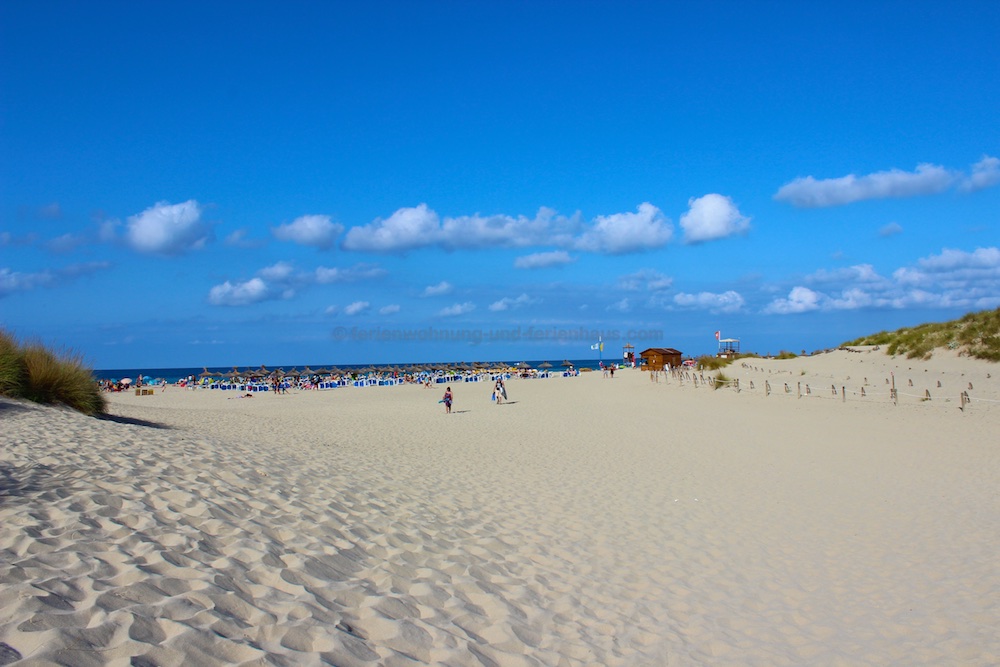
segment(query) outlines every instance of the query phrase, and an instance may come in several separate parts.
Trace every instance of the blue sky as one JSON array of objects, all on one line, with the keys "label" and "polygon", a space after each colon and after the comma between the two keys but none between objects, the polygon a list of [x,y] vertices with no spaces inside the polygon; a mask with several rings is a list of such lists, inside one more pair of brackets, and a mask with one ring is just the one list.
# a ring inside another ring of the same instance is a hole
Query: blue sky
[{"label": "blue sky", "polygon": [[862,335],[1000,306],[1000,3],[812,3],[468,3],[132,3],[0,3],[0,324],[20,337],[75,351],[96,368],[589,358],[595,334],[605,336],[605,359],[619,355],[622,344],[675,347],[689,354],[714,352],[716,330],[761,354],[825,348]]}]

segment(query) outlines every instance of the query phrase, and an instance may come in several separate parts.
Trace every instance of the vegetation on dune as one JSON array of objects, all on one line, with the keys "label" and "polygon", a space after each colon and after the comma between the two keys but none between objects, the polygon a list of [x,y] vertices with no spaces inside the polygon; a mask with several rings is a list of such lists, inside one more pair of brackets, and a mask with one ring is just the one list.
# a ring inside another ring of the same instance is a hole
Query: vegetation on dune
[{"label": "vegetation on dune", "polygon": [[704,370],[717,370],[725,367],[732,363],[733,359],[716,357],[712,355],[701,355],[696,360],[697,367]]},{"label": "vegetation on dune", "polygon": [[713,384],[713,389],[717,390],[727,385],[732,380],[721,371],[716,374],[714,383]]},{"label": "vegetation on dune", "polygon": [[62,404],[89,415],[100,414],[106,410],[106,400],[93,379],[92,371],[83,364],[79,356],[70,353],[59,355],[37,343],[22,345],[6,331],[0,330],[0,395],[47,404]]},{"label": "vegetation on dune", "polygon": [[993,310],[971,313],[953,321],[941,323],[926,323],[915,327],[903,328],[893,332],[883,331],[845,343],[844,346],[872,345],[885,346],[890,355],[904,354],[911,359],[929,359],[935,350],[941,348],[955,349],[974,358],[1000,362],[1000,308]]},{"label": "vegetation on dune", "polygon": [[697,367],[703,370],[717,370],[728,366],[738,359],[753,358],[759,358],[759,355],[755,353],[743,353],[727,358],[722,358],[712,355],[703,355],[696,358],[696,363]]}]

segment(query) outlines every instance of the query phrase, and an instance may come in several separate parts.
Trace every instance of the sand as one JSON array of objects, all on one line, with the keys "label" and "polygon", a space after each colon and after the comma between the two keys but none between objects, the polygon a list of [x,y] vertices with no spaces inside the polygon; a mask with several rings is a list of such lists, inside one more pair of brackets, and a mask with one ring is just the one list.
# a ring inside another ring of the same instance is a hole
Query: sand
[{"label": "sand", "polygon": [[[741,387],[713,390],[691,375],[655,383],[639,371],[508,382],[510,404],[493,405],[488,383],[453,385],[457,400],[450,416],[438,402],[444,386],[368,387],[235,398],[237,393],[169,388],[152,396],[114,395],[111,421],[7,400],[0,402],[0,665],[140,665],[994,665],[1000,662],[1000,436],[1000,366],[943,354],[918,363],[865,348],[798,359],[740,361],[726,371]],[[885,381],[891,372],[900,395],[894,406]],[[973,401],[960,410],[963,390]]]}]

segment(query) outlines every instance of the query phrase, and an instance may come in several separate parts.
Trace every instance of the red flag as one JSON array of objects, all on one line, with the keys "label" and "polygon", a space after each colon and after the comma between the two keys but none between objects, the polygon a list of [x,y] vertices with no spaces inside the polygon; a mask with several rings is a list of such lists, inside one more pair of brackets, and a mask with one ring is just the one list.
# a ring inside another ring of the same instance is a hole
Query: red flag
[{"label": "red flag", "polygon": [[716,331],[715,333],[715,337],[718,341],[720,338],[720,331]]}]

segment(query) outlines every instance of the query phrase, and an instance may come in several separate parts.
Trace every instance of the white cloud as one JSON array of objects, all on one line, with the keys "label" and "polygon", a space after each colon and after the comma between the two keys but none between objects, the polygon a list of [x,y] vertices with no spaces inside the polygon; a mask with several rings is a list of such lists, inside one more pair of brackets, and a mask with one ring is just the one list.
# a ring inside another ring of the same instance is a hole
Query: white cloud
[{"label": "white cloud", "polygon": [[831,298],[828,303],[828,308],[839,310],[852,310],[871,307],[875,306],[886,305],[885,302],[879,299],[869,292],[859,288],[851,288],[843,291],[839,297]]},{"label": "white cloud", "polygon": [[516,258],[514,262],[514,267],[520,269],[535,269],[546,268],[565,265],[576,261],[565,251],[560,250],[558,251],[544,252],[536,253]]},{"label": "white cloud", "polygon": [[825,207],[842,205],[858,201],[872,199],[908,197],[940,193],[952,186],[958,177],[955,173],[941,166],[929,164],[919,164],[914,173],[895,169],[874,173],[859,177],[852,174],[844,177],[817,180],[811,176],[796,179],[782,186],[774,196],[775,200],[788,202],[799,207]]},{"label": "white cloud", "polygon": [[357,301],[347,305],[344,309],[344,313],[349,316],[357,315],[366,311],[370,308],[370,303],[366,301]]},{"label": "white cloud", "polygon": [[672,225],[657,207],[645,202],[639,206],[636,213],[623,213],[597,217],[593,225],[582,234],[573,245],[578,249],[593,252],[612,254],[622,254],[661,247],[669,242],[673,233]]},{"label": "white cloud", "polygon": [[795,286],[790,292],[787,298],[780,298],[776,299],[764,309],[764,313],[775,314],[791,314],[807,312],[820,309],[821,294],[803,286]]},{"label": "white cloud", "polygon": [[534,218],[504,215],[483,216],[479,214],[442,219],[424,203],[416,207],[400,208],[387,219],[379,219],[367,225],[355,227],[348,231],[343,246],[347,250],[378,252],[403,252],[417,248],[436,246],[449,250],[460,249],[502,247],[525,247],[533,245],[567,245],[572,238],[572,232],[580,225],[577,219],[557,215],[553,210],[542,207]]},{"label": "white cloud", "polygon": [[262,241],[255,241],[247,238],[248,230],[244,228],[234,230],[234,231],[227,235],[223,241],[226,246],[241,248],[250,248],[262,246]]},{"label": "white cloud", "polygon": [[466,302],[464,303],[459,303],[445,308],[439,311],[439,316],[456,316],[466,314],[474,310],[476,306],[470,302]]},{"label": "white cloud", "polygon": [[394,314],[400,311],[401,307],[397,304],[390,304],[380,308],[378,312],[382,315],[387,315]]},{"label": "white cloud", "polygon": [[631,291],[658,291],[667,289],[671,287],[673,283],[673,279],[653,269],[646,268],[618,278],[618,286],[623,289]]},{"label": "white cloud", "polygon": [[246,305],[259,302],[273,298],[265,281],[257,277],[241,283],[233,283],[226,281],[222,284],[211,288],[208,297],[209,302],[213,305],[222,305],[231,306]]},{"label": "white cloud", "polygon": [[696,243],[718,239],[746,232],[750,225],[750,218],[743,216],[730,198],[719,194],[707,194],[702,197],[689,199],[689,210],[681,216],[679,223],[684,231],[685,241],[689,243]]},{"label": "white cloud", "polygon": [[315,247],[321,249],[328,249],[333,246],[335,239],[344,229],[342,225],[332,222],[328,215],[304,215],[287,224],[277,226],[272,228],[272,233],[277,239],[302,245]]},{"label": "white cloud", "polygon": [[1000,305],[1000,247],[987,247],[970,252],[946,248],[939,254],[918,259],[915,265],[899,267],[888,277],[881,276],[869,265],[861,265],[833,271],[819,270],[807,278],[810,283],[826,286],[825,291],[817,291],[801,286],[794,288],[787,299],[777,299],[765,308],[764,313],[784,314],[817,310],[850,310],[864,308],[958,308],[969,309],[992,308]]},{"label": "white cloud", "polygon": [[279,261],[273,265],[262,269],[257,272],[259,276],[269,281],[283,282],[292,277],[294,269],[290,263]]},{"label": "white cloud", "polygon": [[963,270],[979,270],[984,269],[991,272],[996,272],[1000,267],[1000,249],[995,247],[978,248],[971,253],[955,249],[943,249],[940,255],[920,259],[917,264],[924,270],[937,272]]},{"label": "white cloud", "polygon": [[445,280],[436,285],[426,286],[422,293],[422,296],[428,297],[444,295],[452,292],[453,286]]},{"label": "white cloud", "polygon": [[692,308],[704,309],[714,313],[732,313],[741,310],[745,302],[743,297],[738,292],[730,290],[722,293],[702,292],[697,294],[681,293],[675,295],[674,302],[677,306]]},{"label": "white cloud", "polygon": [[343,247],[348,250],[376,252],[400,252],[416,248],[430,246],[440,241],[441,234],[438,215],[423,203],[415,207],[399,209],[385,220],[379,219],[368,225],[350,228],[345,237]]},{"label": "white cloud", "polygon": [[209,241],[211,234],[209,226],[201,221],[202,210],[197,201],[189,200],[182,203],[172,205],[166,202],[160,202],[139,214],[127,218],[125,240],[136,252],[166,255],[178,255],[190,250],[202,248]]},{"label": "white cloud", "polygon": [[899,234],[903,232],[903,227],[896,222],[891,222],[879,229],[879,236],[885,238]]},{"label": "white cloud", "polygon": [[[549,245],[567,249],[573,248],[590,252],[618,254],[658,248],[670,241],[673,233],[672,225],[655,206],[643,202],[635,213],[622,213],[598,217],[589,225],[582,224],[579,214],[569,217],[561,216],[551,209],[541,208],[535,217],[501,215],[483,216],[479,214],[442,219],[425,204],[410,208],[401,208],[386,219],[379,219],[367,225],[352,228],[346,234],[343,245],[345,250],[376,252],[403,252],[424,247],[439,247],[447,250],[485,248],[518,248]],[[568,255],[540,253],[519,259],[518,268],[536,268],[571,261]]]},{"label": "white cloud", "polygon": [[519,216],[499,215],[487,216],[475,215],[444,219],[441,229],[441,240],[442,246],[449,249],[503,247],[526,247],[536,245],[564,245],[570,242],[573,230],[579,225],[578,220],[557,215],[553,210],[543,207],[534,218]]},{"label": "white cloud", "polygon": [[530,297],[526,294],[522,294],[515,298],[505,297],[493,303],[489,306],[489,310],[496,312],[509,310],[532,304],[538,303],[539,301]]},{"label": "white cloud", "polygon": [[348,268],[326,267],[318,267],[314,273],[314,277],[317,283],[322,284],[326,284],[342,282],[353,282],[363,280],[378,278],[384,276],[387,272],[376,265],[360,263]]},{"label": "white cloud", "polygon": [[811,283],[854,282],[870,283],[883,281],[886,279],[878,274],[872,265],[868,264],[862,264],[831,271],[820,269],[809,276],[805,279]]},{"label": "white cloud", "polygon": [[964,192],[972,192],[995,186],[1000,184],[1000,159],[993,157],[984,155],[982,159],[972,166],[971,174],[964,179],[960,187]]},{"label": "white cloud", "polygon": [[16,292],[23,292],[39,288],[51,288],[71,281],[79,277],[105,270],[111,267],[111,263],[103,261],[71,265],[57,269],[47,269],[40,272],[28,273],[16,272],[6,267],[0,268],[0,298]]},{"label": "white cloud", "polygon": [[52,251],[58,253],[63,253],[70,252],[81,245],[85,243],[85,239],[74,234],[66,233],[55,238],[47,242],[46,246]]},{"label": "white cloud", "polygon": [[0,268],[0,296],[5,296],[12,293],[26,291],[40,287],[48,286],[53,282],[54,278],[53,274],[49,271],[45,271],[33,273],[26,273],[11,271],[8,267]]},{"label": "white cloud", "polygon": [[227,281],[210,289],[209,303],[216,305],[245,305],[278,298],[290,299],[295,296],[297,290],[319,284],[355,281],[382,276],[386,272],[375,265],[361,264],[346,268],[335,268],[319,267],[312,271],[296,271],[292,262],[279,261],[272,265],[259,269],[252,280],[243,282]]},{"label": "white cloud", "polygon": [[628,298],[624,298],[612,304],[607,307],[607,310],[612,311],[627,312],[631,309],[630,302]]}]

